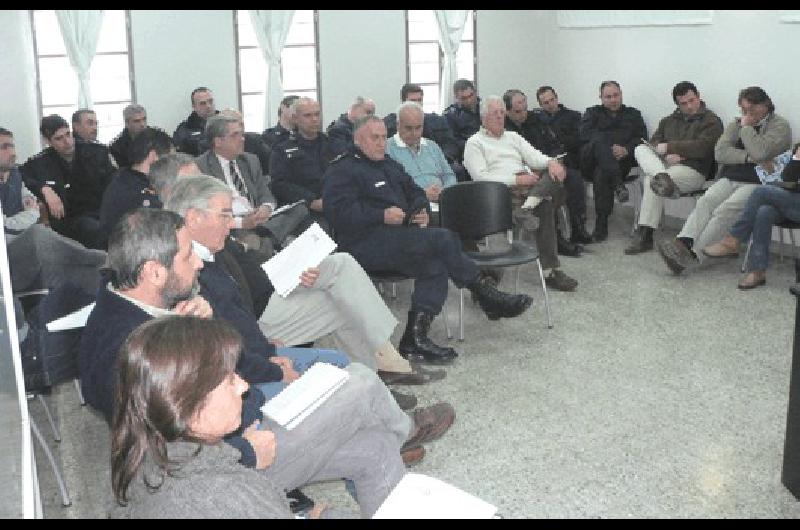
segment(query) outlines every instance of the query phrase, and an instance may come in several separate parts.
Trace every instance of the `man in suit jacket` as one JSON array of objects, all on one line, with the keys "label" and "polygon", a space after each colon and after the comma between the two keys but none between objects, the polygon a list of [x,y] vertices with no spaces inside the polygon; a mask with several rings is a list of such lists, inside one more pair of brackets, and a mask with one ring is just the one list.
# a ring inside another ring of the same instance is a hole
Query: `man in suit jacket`
[{"label": "man in suit jacket", "polygon": [[273,245],[280,246],[287,235],[301,231],[308,226],[308,210],[300,208],[279,216],[271,217],[277,202],[269,187],[269,177],[263,174],[258,157],[244,151],[244,129],[241,116],[237,111],[226,110],[207,119],[206,132],[212,148],[200,155],[196,160],[198,166],[203,173],[216,177],[226,183],[233,193],[234,237],[242,238],[250,244],[255,242],[251,234],[269,237]]}]

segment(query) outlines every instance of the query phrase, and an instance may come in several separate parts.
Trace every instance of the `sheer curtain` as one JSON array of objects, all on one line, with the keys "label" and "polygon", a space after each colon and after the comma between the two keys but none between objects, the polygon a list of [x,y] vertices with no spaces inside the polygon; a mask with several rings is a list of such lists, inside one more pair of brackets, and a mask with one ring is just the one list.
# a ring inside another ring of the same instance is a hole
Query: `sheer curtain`
[{"label": "sheer curtain", "polygon": [[452,85],[457,78],[457,65],[456,58],[458,50],[465,27],[468,10],[434,10],[439,32],[439,42],[443,51],[444,59],[442,70],[440,93],[440,103],[443,110],[453,102]]},{"label": "sheer curtain", "polygon": [[89,71],[97,47],[103,16],[103,10],[55,10],[55,11],[70,63],[78,77],[79,83],[78,108],[90,108],[92,104]]},{"label": "sheer curtain", "polygon": [[277,120],[277,108],[283,96],[281,64],[281,53],[288,36],[295,10],[249,10],[253,28],[261,50],[268,67],[267,84],[265,95],[265,127],[271,127]]}]

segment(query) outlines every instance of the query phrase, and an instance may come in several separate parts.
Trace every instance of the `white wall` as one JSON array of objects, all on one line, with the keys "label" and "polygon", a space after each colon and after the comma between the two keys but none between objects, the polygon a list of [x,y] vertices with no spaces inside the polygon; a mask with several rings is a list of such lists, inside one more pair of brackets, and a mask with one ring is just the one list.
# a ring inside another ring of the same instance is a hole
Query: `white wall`
[{"label": "white wall", "polygon": [[207,86],[212,90],[217,108],[238,108],[236,65],[236,54],[232,10],[212,11],[207,10],[173,11],[131,10],[131,32],[136,100],[147,108],[149,124],[161,127],[171,134],[180,122],[191,113],[190,92],[198,86]]},{"label": "white wall", "polygon": [[406,60],[405,33],[405,19],[403,10],[321,10],[319,14],[319,51],[321,86],[321,103],[324,127],[348,109],[355,97],[359,95],[373,99],[376,104],[376,113],[381,116],[393,112],[400,103],[400,88],[406,81],[405,64]]},{"label": "white wall", "polygon": [[0,10],[0,85],[0,125],[14,133],[18,162],[21,163],[41,149],[41,143],[38,131],[39,118],[35,82],[36,77],[30,21],[28,11],[24,10]]}]

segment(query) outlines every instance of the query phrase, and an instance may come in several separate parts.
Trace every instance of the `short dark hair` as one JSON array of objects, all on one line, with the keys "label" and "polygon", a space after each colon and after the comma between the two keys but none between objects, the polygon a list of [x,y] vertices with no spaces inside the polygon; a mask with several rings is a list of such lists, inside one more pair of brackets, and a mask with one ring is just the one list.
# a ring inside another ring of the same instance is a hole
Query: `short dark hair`
[{"label": "short dark hair", "polygon": [[539,102],[539,98],[540,96],[548,91],[552,91],[555,96],[558,97],[557,93],[553,87],[545,85],[543,85],[537,89],[536,94],[537,102]]},{"label": "short dark hair", "polygon": [[475,90],[475,86],[473,82],[467,79],[462,78],[454,82],[453,87],[453,94],[469,89]]},{"label": "short dark hair", "polygon": [[82,115],[90,113],[95,114],[94,110],[83,108],[84,109],[79,109],[75,111],[72,115],[71,120],[73,125],[75,124],[79,124],[82,118]]},{"label": "short dark hair", "polygon": [[195,88],[191,93],[190,97],[190,101],[193,106],[194,103],[194,96],[197,92],[204,91],[210,92],[212,91],[208,88],[204,86],[202,86]]},{"label": "short dark hair", "polygon": [[618,89],[621,90],[620,84],[617,82],[613,80],[607,80],[600,83],[600,94],[602,94],[603,89],[608,86],[614,86]]},{"label": "short dark hair", "polygon": [[521,95],[527,97],[524,92],[518,89],[509,89],[505,91],[502,97],[506,110],[511,110],[513,97],[516,95]]},{"label": "short dark hair", "polygon": [[126,213],[112,229],[109,238],[107,256],[108,269],[111,274],[112,285],[117,289],[128,289],[136,287],[139,283],[141,271],[146,262],[153,260],[170,269],[179,249],[178,245],[177,232],[184,224],[183,217],[168,210],[148,208],[139,208]]},{"label": "short dark hair", "polygon": [[5,136],[12,136],[13,138],[13,133],[9,130],[2,127],[0,127],[0,135]]},{"label": "short dark hair", "polygon": [[129,162],[133,165],[143,162],[147,157],[150,151],[154,150],[159,157],[169,153],[173,145],[170,136],[162,130],[154,127],[147,127],[131,141],[128,151]]},{"label": "short dark hair", "polygon": [[409,94],[414,93],[424,93],[423,88],[419,84],[413,83],[405,83],[401,88],[401,102],[405,102]]},{"label": "short dark hair", "polygon": [[677,98],[686,94],[691,91],[698,95],[698,91],[696,87],[692,82],[686,81],[682,81],[675,85],[672,91],[672,95],[674,103],[678,104]]},{"label": "short dark hair", "polygon": [[278,109],[278,116],[280,117],[282,113],[282,109],[285,107],[287,108],[291,106],[294,101],[301,97],[298,95],[288,95],[282,99]]},{"label": "short dark hair", "polygon": [[69,128],[69,125],[65,119],[59,115],[53,114],[42,118],[40,128],[40,132],[43,137],[49,141],[56,132],[62,128]]},{"label": "short dark hair", "polygon": [[756,86],[752,86],[741,90],[737,101],[740,103],[743,99],[752,104],[765,104],[770,112],[775,112],[775,107],[771,99],[762,88]]}]

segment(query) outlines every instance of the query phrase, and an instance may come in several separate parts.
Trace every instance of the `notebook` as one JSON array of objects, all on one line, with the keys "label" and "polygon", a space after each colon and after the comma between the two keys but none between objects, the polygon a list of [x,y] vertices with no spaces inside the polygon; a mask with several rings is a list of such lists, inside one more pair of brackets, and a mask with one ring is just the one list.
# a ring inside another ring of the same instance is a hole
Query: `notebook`
[{"label": "notebook", "polygon": [[263,405],[261,409],[264,414],[290,431],[298,425],[345,383],[349,377],[349,372],[330,364],[318,362],[313,365],[296,380],[291,383],[282,391]]},{"label": "notebook", "polygon": [[423,474],[407,473],[400,481],[373,516],[374,519],[440,519],[445,518],[466,519],[486,519],[493,518],[497,511],[496,507],[458,488],[443,481]]}]

